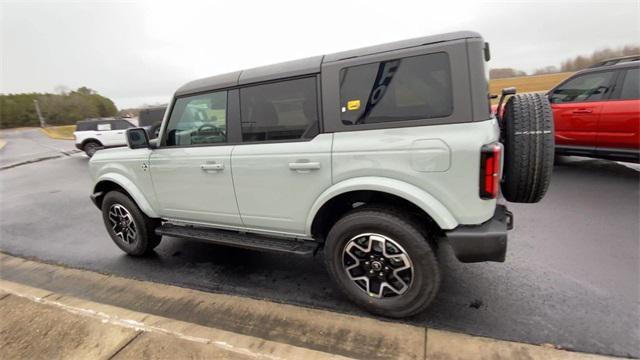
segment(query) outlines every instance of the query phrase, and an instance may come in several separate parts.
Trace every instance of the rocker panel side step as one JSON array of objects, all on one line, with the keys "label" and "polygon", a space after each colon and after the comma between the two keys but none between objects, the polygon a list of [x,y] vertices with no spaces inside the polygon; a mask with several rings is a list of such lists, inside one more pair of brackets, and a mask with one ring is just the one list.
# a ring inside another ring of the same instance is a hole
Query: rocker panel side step
[{"label": "rocker panel side step", "polygon": [[318,247],[318,243],[306,240],[276,238],[247,233],[240,233],[236,231],[224,230],[200,227],[176,225],[170,223],[166,223],[155,230],[156,234],[164,236],[169,236],[187,239],[205,241],[227,246],[262,251],[282,253],[292,253],[298,255],[302,255],[309,256],[314,254]]}]

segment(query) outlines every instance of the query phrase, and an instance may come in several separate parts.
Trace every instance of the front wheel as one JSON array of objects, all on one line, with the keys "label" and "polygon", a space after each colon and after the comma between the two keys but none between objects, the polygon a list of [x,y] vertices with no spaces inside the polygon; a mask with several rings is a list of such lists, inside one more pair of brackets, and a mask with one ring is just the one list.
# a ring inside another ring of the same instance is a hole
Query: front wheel
[{"label": "front wheel", "polygon": [[103,200],[102,207],[103,219],[108,232],[115,244],[126,253],[133,256],[140,256],[150,253],[160,242],[161,236],[155,234],[155,228],[160,225],[160,220],[147,217],[129,197],[121,192],[117,191],[111,191],[106,194]]},{"label": "front wheel", "polygon": [[384,316],[397,318],[411,316],[424,310],[434,298],[438,290],[440,281],[440,271],[433,249],[418,227],[407,214],[383,208],[371,207],[362,207],[352,211],[339,220],[329,232],[325,245],[325,264],[331,276],[341,290],[353,301],[372,313]]}]

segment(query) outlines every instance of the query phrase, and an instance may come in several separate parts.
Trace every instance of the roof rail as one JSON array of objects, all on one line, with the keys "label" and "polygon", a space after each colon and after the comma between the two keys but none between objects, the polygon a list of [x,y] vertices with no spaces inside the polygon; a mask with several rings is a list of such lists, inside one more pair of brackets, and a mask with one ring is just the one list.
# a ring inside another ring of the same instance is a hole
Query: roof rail
[{"label": "roof rail", "polygon": [[595,68],[604,66],[608,66],[627,62],[640,61],[640,55],[632,55],[630,56],[626,56],[614,58],[606,59],[593,64],[588,68]]}]

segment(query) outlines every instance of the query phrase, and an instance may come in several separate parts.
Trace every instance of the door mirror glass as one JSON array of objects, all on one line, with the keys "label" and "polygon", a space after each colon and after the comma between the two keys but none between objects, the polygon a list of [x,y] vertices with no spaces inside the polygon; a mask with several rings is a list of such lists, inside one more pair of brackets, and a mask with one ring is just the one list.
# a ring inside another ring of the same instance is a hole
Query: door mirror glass
[{"label": "door mirror glass", "polygon": [[126,131],[127,145],[128,143],[129,148],[134,149],[145,148],[149,148],[149,142],[148,137],[146,131],[142,128],[131,128]]}]

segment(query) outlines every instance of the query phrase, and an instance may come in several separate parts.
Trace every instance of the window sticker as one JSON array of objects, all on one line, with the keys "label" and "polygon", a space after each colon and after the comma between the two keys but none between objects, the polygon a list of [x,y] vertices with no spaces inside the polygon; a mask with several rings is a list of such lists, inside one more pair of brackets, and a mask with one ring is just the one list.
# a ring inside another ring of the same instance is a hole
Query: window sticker
[{"label": "window sticker", "polygon": [[351,100],[347,102],[347,109],[350,111],[356,110],[360,109],[361,104],[360,100]]},{"label": "window sticker", "polygon": [[98,124],[97,126],[97,130],[100,131],[107,131],[111,130],[111,124]]}]

